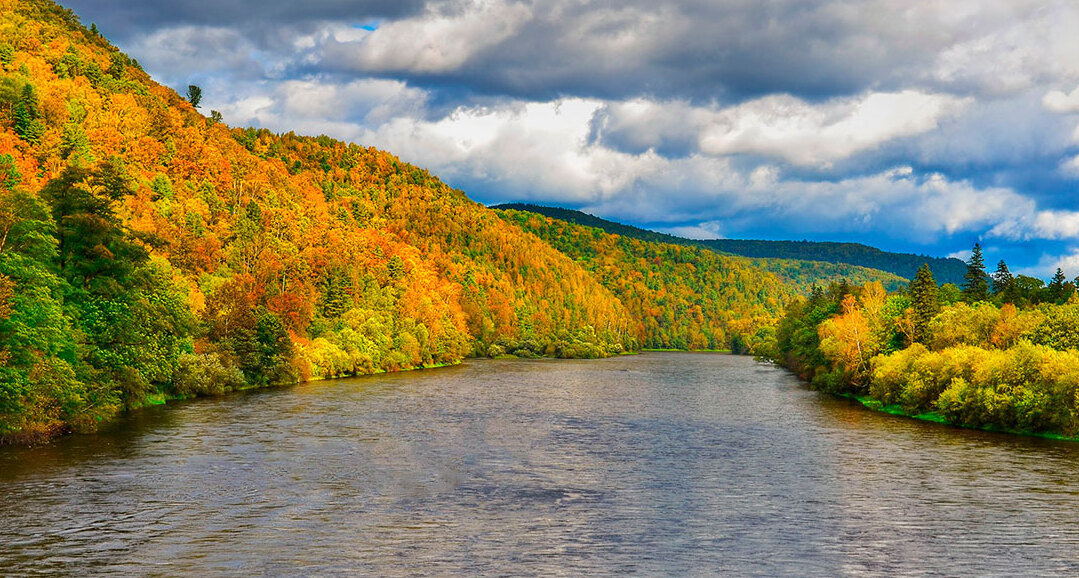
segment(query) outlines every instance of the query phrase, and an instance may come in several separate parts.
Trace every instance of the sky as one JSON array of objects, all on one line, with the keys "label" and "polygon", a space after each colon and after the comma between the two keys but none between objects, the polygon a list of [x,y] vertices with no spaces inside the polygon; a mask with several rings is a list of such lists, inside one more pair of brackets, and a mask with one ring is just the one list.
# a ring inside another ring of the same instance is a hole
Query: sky
[{"label": "sky", "polygon": [[820,0],[367,0],[174,0],[167,2],[68,0],[65,4],[133,57],[157,80],[185,94],[188,83],[203,87],[203,111],[219,110],[228,124],[331,137],[384,149],[429,170],[483,204],[519,201],[580,209],[609,219],[690,237],[856,241],[889,250],[966,258],[974,242],[981,242],[991,271],[1002,258],[1016,271],[1046,278],[1060,266],[1071,279],[1079,274],[1079,2],[1072,0]]}]

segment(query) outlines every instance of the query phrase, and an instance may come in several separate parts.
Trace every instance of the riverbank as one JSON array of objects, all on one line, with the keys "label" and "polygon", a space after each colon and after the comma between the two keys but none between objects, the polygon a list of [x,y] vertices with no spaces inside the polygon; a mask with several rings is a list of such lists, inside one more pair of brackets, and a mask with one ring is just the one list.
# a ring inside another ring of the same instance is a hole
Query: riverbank
[{"label": "riverbank", "polygon": [[841,398],[857,402],[864,407],[873,411],[915,420],[936,423],[962,429],[991,432],[1072,442],[1079,442],[1079,437],[1065,435],[1049,432],[1038,432],[1018,430],[989,426],[974,427],[950,422],[942,415],[936,412],[923,412],[915,413],[907,411],[900,404],[885,404],[879,400],[866,396],[859,396],[852,394],[828,394]]},{"label": "riverbank", "polygon": [[[78,430],[64,424],[49,424],[32,430],[0,435],[0,446],[8,445],[19,446],[35,446],[45,444],[57,438],[76,433],[92,433],[98,427],[142,408],[165,405],[169,403],[224,396],[234,393],[276,388],[290,387],[306,383],[336,379],[343,379],[427,370],[457,366],[470,359],[489,359],[485,357],[470,357],[451,363],[438,363],[389,371],[380,369],[366,373],[328,377],[318,376],[292,382],[261,385],[245,385],[238,387],[224,387],[219,394],[172,395],[161,393],[148,395],[141,404],[129,407],[107,418],[96,421],[93,428]],[[730,353],[730,350],[665,350],[646,349],[637,351],[623,351],[616,355],[635,355],[643,352]],[[530,359],[525,357],[509,354],[500,354],[492,359]],[[536,359],[544,358],[555,359],[550,356],[535,356]]]},{"label": "riverbank", "polygon": [[[460,365],[465,359],[450,363],[439,363],[406,368],[390,371],[378,369],[368,373],[329,377],[318,376],[292,382],[257,385],[246,385],[238,387],[224,387],[219,394],[199,394],[187,396],[162,393],[148,395],[141,404],[132,406],[118,412],[106,419],[96,420],[95,426],[100,426],[115,420],[131,412],[138,411],[144,408],[165,405],[171,402],[178,402],[226,396],[230,394],[269,389],[291,387],[307,383],[337,379],[352,378],[435,369]],[[0,435],[0,446],[35,446],[44,444],[63,436],[79,433],[92,433],[96,429],[78,430],[64,424],[48,424],[39,428],[2,435]]]}]

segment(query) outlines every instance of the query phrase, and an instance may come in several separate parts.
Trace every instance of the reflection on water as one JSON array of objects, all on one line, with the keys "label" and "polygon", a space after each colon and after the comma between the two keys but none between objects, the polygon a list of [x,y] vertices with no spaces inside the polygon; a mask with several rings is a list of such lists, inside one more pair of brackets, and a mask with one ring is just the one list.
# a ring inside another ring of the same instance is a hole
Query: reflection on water
[{"label": "reflection on water", "polygon": [[147,409],[95,436],[75,436],[41,448],[0,448],[0,569],[10,573],[105,572],[172,575],[239,574],[582,574],[595,571],[676,574],[1075,574],[1079,568],[1079,444],[960,430],[875,413],[811,392],[783,371],[744,358],[718,355],[650,354],[598,361],[480,361],[433,371],[328,382]]}]

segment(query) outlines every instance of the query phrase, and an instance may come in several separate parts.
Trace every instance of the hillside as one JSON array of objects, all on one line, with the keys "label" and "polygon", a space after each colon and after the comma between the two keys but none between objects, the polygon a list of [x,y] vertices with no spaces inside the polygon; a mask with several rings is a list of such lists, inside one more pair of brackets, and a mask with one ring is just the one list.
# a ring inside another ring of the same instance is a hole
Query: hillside
[{"label": "hillside", "polygon": [[71,430],[88,430],[126,408],[235,389],[453,363],[471,355],[590,357],[610,355],[654,343],[682,347],[722,348],[748,341],[771,324],[790,293],[774,276],[742,264],[706,273],[712,297],[693,303],[700,280],[679,281],[693,269],[670,249],[640,245],[656,267],[672,262],[659,288],[646,279],[647,300],[623,302],[608,277],[646,271],[647,262],[601,271],[586,266],[423,171],[383,151],[329,139],[231,128],[204,115],[172,90],[155,83],[134,61],[81,24],[71,12],[44,0],[0,2],[0,335],[0,441],[42,438]]},{"label": "hillside", "polygon": [[232,129],[205,117],[173,91],[155,83],[131,59],[82,26],[71,12],[44,1],[4,2],[0,27],[0,227],[0,305],[0,434],[45,435],[70,428],[85,429],[121,410],[168,398],[213,393],[227,389],[450,363],[498,344],[501,349],[541,355],[600,356],[638,347],[642,329],[616,298],[569,259],[422,171],[384,152],[334,141]]},{"label": "hillside", "polygon": [[[813,261],[848,265],[888,272],[905,282],[913,277],[918,268],[924,263],[928,263],[936,279],[942,283],[962,284],[967,265],[958,259],[886,252],[876,248],[856,243],[722,239],[708,240],[692,240],[605,220],[577,210],[518,203],[511,203],[491,207],[497,209],[509,209],[534,212],[557,219],[601,229],[607,232],[653,242],[698,246],[725,253],[760,259],[780,259],[786,261]],[[898,288],[896,278],[874,278],[872,272],[840,269],[823,269],[813,282],[825,285],[829,279],[844,278],[858,284],[875,280],[882,282],[888,289]],[[773,264],[761,263],[782,276],[786,263]]]},{"label": "hillside", "polygon": [[644,241],[528,212],[509,209],[500,211],[504,219],[536,235],[583,266],[624,303],[634,317],[643,321],[644,329],[643,344],[648,348],[705,349],[731,349],[745,353],[769,338],[776,319],[796,293],[794,288],[760,269],[747,259],[723,255],[697,247]]}]

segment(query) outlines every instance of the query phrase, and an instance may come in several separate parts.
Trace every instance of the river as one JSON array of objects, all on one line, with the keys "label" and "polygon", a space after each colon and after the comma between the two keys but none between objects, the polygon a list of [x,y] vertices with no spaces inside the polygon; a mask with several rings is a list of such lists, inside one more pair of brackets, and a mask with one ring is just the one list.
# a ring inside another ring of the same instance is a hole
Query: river
[{"label": "river", "polygon": [[742,357],[705,354],[650,353],[596,361],[472,361],[453,368],[323,382],[138,410],[99,434],[71,436],[38,448],[0,448],[0,574],[281,575],[607,574],[629,572],[672,575],[1023,575],[1079,573],[1079,444],[957,429],[868,411],[854,403],[812,392],[786,371]]}]

